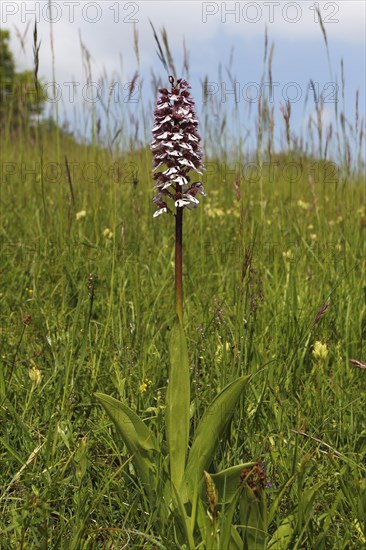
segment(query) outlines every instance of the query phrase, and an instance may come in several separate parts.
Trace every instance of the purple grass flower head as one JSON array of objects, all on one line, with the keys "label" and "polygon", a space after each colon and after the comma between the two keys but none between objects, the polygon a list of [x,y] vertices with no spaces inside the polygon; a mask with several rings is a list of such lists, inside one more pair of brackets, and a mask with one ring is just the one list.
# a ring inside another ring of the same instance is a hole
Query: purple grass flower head
[{"label": "purple grass flower head", "polygon": [[253,492],[255,496],[259,495],[261,491],[267,487],[272,487],[272,483],[267,480],[265,462],[260,460],[251,468],[245,468],[241,471],[240,480],[240,485],[244,484],[248,485]]},{"label": "purple grass flower head", "polygon": [[193,171],[201,175],[204,168],[202,160],[203,154],[200,143],[201,139],[197,131],[198,123],[195,111],[195,105],[189,91],[190,87],[187,81],[180,79],[175,82],[173,77],[169,77],[171,87],[170,91],[165,88],[159,90],[160,96],[157,102],[154,114],[155,119],[152,133],[154,138],[151,144],[151,149],[153,153],[153,168],[155,184],[154,189],[158,191],[153,200],[156,206],[154,218],[164,213],[171,212],[167,202],[170,198],[176,208],[196,208],[199,203],[198,194],[205,196],[203,185],[198,181],[192,183],[189,173]]}]

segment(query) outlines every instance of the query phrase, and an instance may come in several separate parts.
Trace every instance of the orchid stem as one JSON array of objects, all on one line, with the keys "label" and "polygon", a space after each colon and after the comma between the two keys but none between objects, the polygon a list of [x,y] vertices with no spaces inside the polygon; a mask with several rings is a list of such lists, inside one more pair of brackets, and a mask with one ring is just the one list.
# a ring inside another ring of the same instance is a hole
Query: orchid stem
[{"label": "orchid stem", "polygon": [[182,263],[182,252],[183,220],[183,208],[178,207],[175,218],[176,219],[175,234],[175,281],[176,303],[176,313],[181,324],[183,323],[183,296]]}]

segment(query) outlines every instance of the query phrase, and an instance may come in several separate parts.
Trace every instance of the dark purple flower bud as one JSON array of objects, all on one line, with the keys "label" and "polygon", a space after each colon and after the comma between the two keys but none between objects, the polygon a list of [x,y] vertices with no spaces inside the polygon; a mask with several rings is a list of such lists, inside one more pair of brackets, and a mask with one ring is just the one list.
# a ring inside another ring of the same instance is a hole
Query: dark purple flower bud
[{"label": "dark purple flower bud", "polygon": [[255,465],[250,468],[244,468],[241,472],[239,485],[247,485],[253,492],[255,496],[259,495],[261,491],[267,487],[272,487],[272,483],[267,480],[266,474],[265,461],[258,461]]},{"label": "dark purple flower bud", "polygon": [[[199,194],[206,196],[202,185],[199,181],[191,185],[188,173],[192,170],[201,175],[204,168],[202,161],[203,153],[200,143],[201,139],[197,130],[198,122],[195,111],[195,105],[189,91],[190,85],[184,80],[180,79],[175,82],[170,76],[171,90],[164,88],[159,89],[160,96],[157,102],[154,114],[155,119],[152,133],[154,138],[151,144],[151,149],[153,153],[153,167],[155,184],[154,189],[159,191],[153,200],[157,207],[154,217],[170,211],[166,202],[161,200],[163,193],[167,198],[172,197],[177,208],[184,207],[195,208],[199,202],[195,195]],[[158,168],[162,170],[155,173]],[[165,165],[165,169],[161,168]]]}]

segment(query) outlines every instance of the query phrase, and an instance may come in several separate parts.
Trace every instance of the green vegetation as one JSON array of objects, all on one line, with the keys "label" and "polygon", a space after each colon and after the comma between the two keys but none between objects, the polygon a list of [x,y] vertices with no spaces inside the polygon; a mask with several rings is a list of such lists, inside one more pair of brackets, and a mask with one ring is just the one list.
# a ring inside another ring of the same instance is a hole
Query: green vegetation
[{"label": "green vegetation", "polygon": [[[142,417],[162,447],[169,360],[169,341],[174,322],[174,218],[153,219],[151,153],[143,147],[126,151],[78,143],[52,125],[38,124],[31,130],[17,133],[16,148],[8,132],[1,133],[2,169],[1,289],[0,450],[0,548],[167,548],[178,548],[172,523],[157,531],[158,508],[149,505],[128,451],[117,438],[114,427],[94,395],[101,391],[122,400]],[[209,403],[228,383],[250,374],[227,434],[229,442],[218,446],[210,474],[239,463],[265,461],[267,479],[273,484],[262,492],[268,511],[268,542],[277,530],[279,541],[272,549],[362,548],[366,543],[366,484],[365,371],[348,362],[350,358],[365,362],[366,311],[365,190],[363,173],[342,162],[337,165],[289,146],[289,153],[276,154],[265,144],[268,112],[260,118],[257,161],[262,167],[260,179],[242,169],[248,159],[230,150],[235,161],[231,166],[227,151],[219,150],[206,160],[205,188],[208,195],[184,220],[184,287],[185,325],[191,373],[191,436]],[[269,151],[274,168],[271,173],[264,168]],[[247,510],[243,510],[232,518],[238,526]],[[220,492],[220,480],[211,476]],[[7,110],[5,126],[13,115]],[[288,166],[298,166],[298,176]]]},{"label": "green vegetation", "polygon": [[17,72],[14,60],[8,44],[10,36],[9,32],[5,30],[0,30],[0,127],[2,131],[16,128],[22,130],[27,127],[32,120],[32,117],[41,113],[45,99],[42,88],[37,76],[37,70],[33,71],[29,71]]}]

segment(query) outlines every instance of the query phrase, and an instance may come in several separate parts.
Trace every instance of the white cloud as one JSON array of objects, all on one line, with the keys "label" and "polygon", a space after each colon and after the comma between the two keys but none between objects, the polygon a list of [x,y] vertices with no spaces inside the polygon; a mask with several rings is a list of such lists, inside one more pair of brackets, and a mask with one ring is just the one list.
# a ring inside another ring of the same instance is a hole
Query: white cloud
[{"label": "white cloud", "polygon": [[[216,77],[219,62],[224,66],[222,78],[226,78],[225,67],[231,44],[235,47],[235,71],[243,83],[260,78],[262,69],[264,30],[267,23],[270,41],[275,41],[274,78],[282,78],[281,87],[289,80],[296,80],[305,87],[310,77],[321,81],[330,77],[320,26],[316,19],[312,1],[259,0],[242,2],[160,1],[116,1],[104,0],[100,2],[52,0],[54,17],[59,16],[52,26],[54,39],[56,70],[56,81],[62,85],[74,78],[78,82],[85,83],[80,43],[80,37],[90,53],[94,81],[98,79],[104,68],[109,78],[117,71],[116,81],[128,84],[138,67],[133,42],[133,19],[139,36],[140,74],[149,88],[150,68],[163,77],[164,71],[156,55],[156,47],[149,21],[153,21],[157,33],[165,26],[179,73],[183,62],[183,36],[190,54],[191,69],[195,86],[206,73],[211,79]],[[363,87],[364,72],[353,62],[354,51],[358,52],[358,66],[365,58],[359,45],[365,42],[365,1],[342,0],[335,2],[319,2],[332,56],[334,46],[345,55],[346,78],[348,86],[361,89],[360,106],[364,97]],[[39,74],[47,81],[52,81],[52,59],[50,43],[50,26],[47,0],[13,2],[2,0],[1,7],[2,26],[11,30],[12,40],[11,46],[20,70],[33,68],[32,39],[34,16],[31,12],[35,8],[39,11],[38,34],[41,41]],[[19,42],[15,35],[14,26],[23,34],[29,22],[26,40],[26,55],[21,54]],[[70,111],[74,106],[68,105],[65,99],[65,109]],[[63,99],[68,93],[68,88],[63,87]],[[124,71],[121,75],[121,57]],[[230,16],[229,9],[236,10]],[[330,19],[339,19],[331,24]],[[315,56],[319,48],[321,55]],[[99,19],[93,24],[92,18]],[[297,22],[288,22],[298,18]]]},{"label": "white cloud", "polygon": [[365,19],[366,5],[365,1],[351,0],[313,2],[309,0],[301,0],[296,2],[284,0],[232,2],[202,2],[202,18],[207,21],[206,25],[220,27],[228,34],[241,34],[245,36],[263,35],[264,30],[266,25],[271,36],[292,36],[300,38],[309,37],[310,40],[315,33],[321,33],[318,14],[315,9],[315,4],[319,6],[320,11],[324,26],[329,39],[340,39],[354,42],[365,43]]},{"label": "white cloud", "polygon": [[[275,40],[278,35],[291,41],[308,38],[310,42],[321,37],[321,31],[312,1],[289,2],[284,0],[278,1],[215,2],[153,1],[119,2],[104,0],[100,2],[52,0],[53,30],[57,72],[57,79],[62,81],[69,80],[73,76],[80,78],[82,65],[79,34],[91,54],[96,75],[100,75],[103,66],[109,74],[120,68],[121,55],[125,73],[122,78],[130,78],[136,69],[137,63],[133,48],[133,20],[139,33],[140,53],[142,69],[147,70],[152,66],[158,66],[155,44],[149,22],[150,19],[158,32],[164,26],[167,30],[171,47],[177,56],[179,68],[183,60],[183,36],[189,50],[194,51],[197,60],[202,59],[206,52],[216,48],[216,43],[222,39],[236,41],[239,34],[245,39],[258,37],[262,47],[265,24],[271,39]],[[40,72],[50,77],[52,73],[52,66],[48,2],[23,1],[11,2],[3,0],[1,8],[1,19],[4,26],[13,30],[16,25],[22,34],[27,24],[31,24],[27,36],[27,54],[20,68],[32,66],[32,33],[35,13],[38,17],[38,30],[42,45],[40,51]],[[365,1],[342,0],[335,2],[319,2],[324,24],[330,45],[338,40],[362,44],[365,40]],[[13,32],[12,47],[15,52],[19,52],[19,44]]]}]

